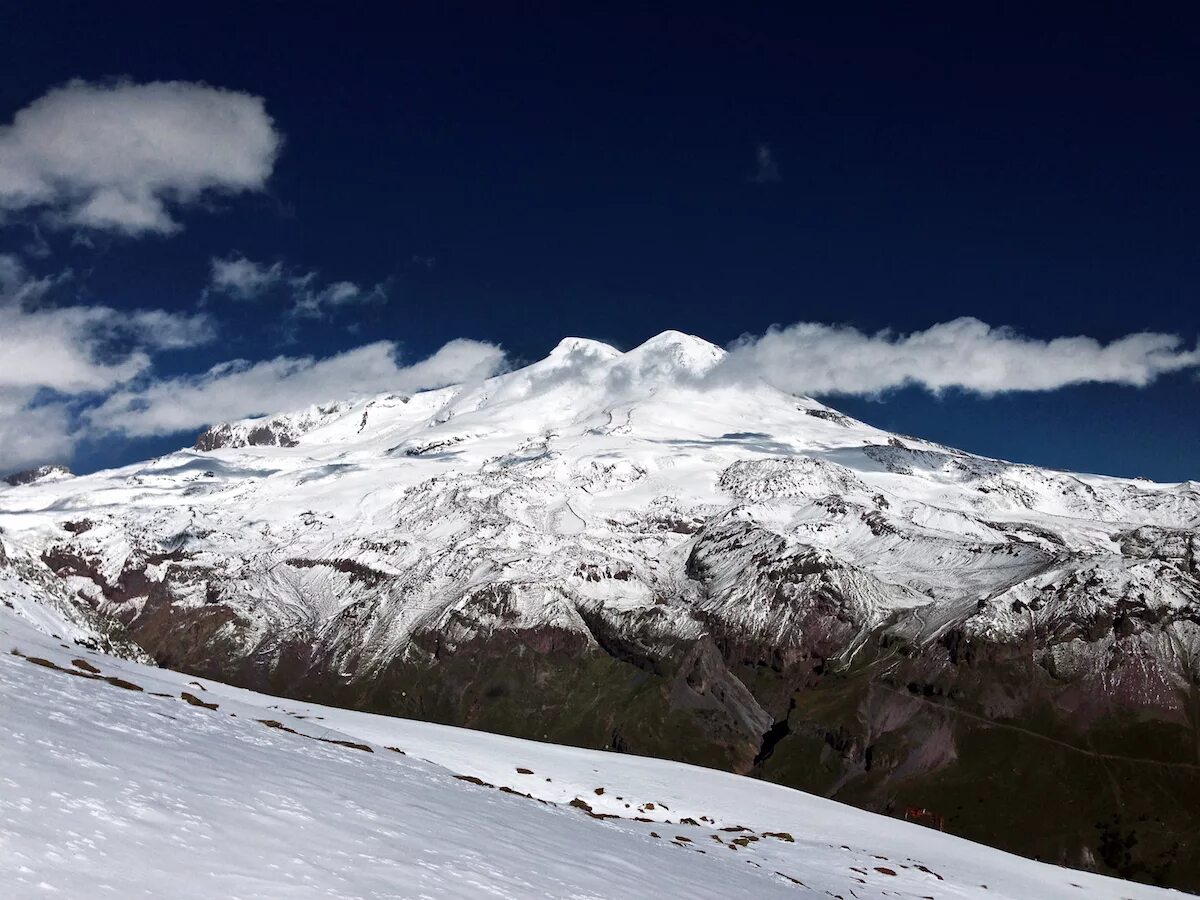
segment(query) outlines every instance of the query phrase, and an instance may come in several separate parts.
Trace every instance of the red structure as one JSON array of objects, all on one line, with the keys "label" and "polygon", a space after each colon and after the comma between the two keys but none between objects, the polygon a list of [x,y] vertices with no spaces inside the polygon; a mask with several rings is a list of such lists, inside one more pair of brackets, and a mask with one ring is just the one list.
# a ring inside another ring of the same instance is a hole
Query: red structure
[{"label": "red structure", "polygon": [[905,808],[904,817],[905,821],[912,821],[930,827],[936,827],[939,831],[944,831],[945,819],[942,815],[923,807],[914,807],[910,806]]}]

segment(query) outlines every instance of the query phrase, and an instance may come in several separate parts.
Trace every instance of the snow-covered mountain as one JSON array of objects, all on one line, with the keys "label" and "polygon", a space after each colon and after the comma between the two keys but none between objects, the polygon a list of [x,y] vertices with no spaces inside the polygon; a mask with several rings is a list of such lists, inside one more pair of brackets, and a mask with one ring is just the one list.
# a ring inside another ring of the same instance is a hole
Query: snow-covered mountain
[{"label": "snow-covered mountain", "polygon": [[949,830],[1043,858],[1173,884],[1200,886],[1195,837],[1200,798],[1200,487],[1066,473],[992,460],[867,426],[813,400],[725,375],[719,347],[669,331],[626,353],[592,340],[566,339],[544,360],[475,385],[322,403],[303,411],[211,427],[192,449],[105,473],[0,488],[1,598],[28,616],[45,593],[82,623],[115,622],[160,665],[312,700],[566,743],[662,756],[758,775],[901,816],[907,806],[933,809]]},{"label": "snow-covered mountain", "polygon": [[1172,892],[1026,860],[955,837],[759,781],[655,759],[582,750],[280,699],[62,644],[0,609],[0,881],[9,900],[55,896],[239,897],[476,898],[800,897],[929,898],[1165,900]]}]

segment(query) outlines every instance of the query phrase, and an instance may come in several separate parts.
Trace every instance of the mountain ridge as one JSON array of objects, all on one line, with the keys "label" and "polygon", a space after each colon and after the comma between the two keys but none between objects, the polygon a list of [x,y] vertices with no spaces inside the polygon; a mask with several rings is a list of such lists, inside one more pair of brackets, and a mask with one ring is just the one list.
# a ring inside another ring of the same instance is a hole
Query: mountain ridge
[{"label": "mountain ridge", "polygon": [[[1196,823],[1186,810],[1170,811],[1171,828],[1144,825],[1180,797],[1200,797],[1192,766],[1200,759],[1200,577],[1195,563],[1200,496],[1195,482],[1168,484],[1065,472],[994,460],[868,426],[809,398],[721,375],[721,348],[679,332],[666,332],[625,353],[593,340],[565,338],[545,359],[475,384],[320,403],[305,410],[215,425],[191,449],[108,472],[0,490],[0,527],[26,571],[54,572],[63,597],[105,622],[120,622],[139,647],[165,665],[297,697],[564,742],[673,757],[758,775],[885,811],[902,801],[951,807],[947,827],[1021,852],[1140,878],[1196,886],[1200,878],[1178,836]],[[1056,791],[1065,809],[1040,824],[1028,809],[986,816],[977,808],[1001,758],[1024,766],[1013,799]],[[1057,786],[1039,756],[1055,742],[1143,760],[1124,776],[1146,789],[1136,802],[1098,765],[1075,766],[1067,749],[1051,759]],[[1133,834],[1138,850],[1127,856],[1112,849]]]}]

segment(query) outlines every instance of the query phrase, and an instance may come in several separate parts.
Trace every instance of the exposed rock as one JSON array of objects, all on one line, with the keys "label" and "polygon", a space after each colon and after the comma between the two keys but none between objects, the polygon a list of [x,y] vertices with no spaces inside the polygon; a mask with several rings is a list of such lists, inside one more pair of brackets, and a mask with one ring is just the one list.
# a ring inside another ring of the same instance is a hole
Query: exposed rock
[{"label": "exposed rock", "polygon": [[60,480],[71,477],[73,474],[67,466],[59,464],[48,464],[7,475],[2,481],[11,486],[21,486],[49,480]]}]

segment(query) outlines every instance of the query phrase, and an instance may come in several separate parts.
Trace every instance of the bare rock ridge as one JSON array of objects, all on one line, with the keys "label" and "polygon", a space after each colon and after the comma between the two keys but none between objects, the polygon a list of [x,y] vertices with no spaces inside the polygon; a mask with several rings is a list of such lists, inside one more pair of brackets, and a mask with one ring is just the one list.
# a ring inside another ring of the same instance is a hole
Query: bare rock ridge
[{"label": "bare rock ridge", "polygon": [[67,467],[60,464],[48,464],[6,475],[2,481],[11,486],[17,486],[26,485],[49,479],[59,479],[72,477],[73,472]]},{"label": "bare rock ridge", "polygon": [[77,611],[81,637],[100,623],[172,668],[307,699],[585,746],[670,757],[759,776],[901,816],[907,806],[935,810],[951,831],[1017,852],[1148,881],[1200,889],[1200,574],[1200,487],[1054,471],[990,459],[879,430],[804,397],[712,375],[724,351],[698,338],[669,331],[626,353],[586,339],[566,338],[544,360],[475,385],[329,401],[298,411],[213,426],[192,448],[121,469],[0,489],[0,528],[7,543],[0,594],[31,619],[44,595]]}]

